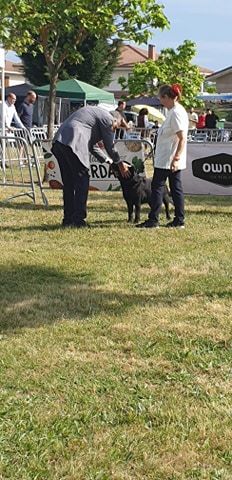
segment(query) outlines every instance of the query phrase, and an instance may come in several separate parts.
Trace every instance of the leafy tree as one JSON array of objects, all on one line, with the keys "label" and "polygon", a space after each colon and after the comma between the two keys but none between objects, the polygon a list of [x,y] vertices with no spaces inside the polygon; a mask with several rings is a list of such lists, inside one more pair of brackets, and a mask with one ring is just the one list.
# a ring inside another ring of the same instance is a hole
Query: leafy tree
[{"label": "leafy tree", "polygon": [[51,135],[54,122],[56,86],[60,71],[66,61],[79,63],[82,59],[79,47],[83,40],[88,34],[106,38],[112,38],[129,39],[139,43],[146,42],[150,35],[150,28],[163,28],[168,26],[168,21],[163,11],[163,7],[154,0],[57,0],[50,1],[38,0],[1,0],[0,42],[7,49],[13,49],[19,54],[29,51],[33,52],[34,38],[38,37],[38,48],[45,56],[50,84],[48,126],[48,134]]},{"label": "leafy tree", "polygon": [[201,85],[203,81],[203,77],[196,65],[192,64],[192,60],[196,54],[196,47],[195,43],[189,40],[185,40],[176,50],[169,48],[162,50],[157,60],[150,60],[150,59],[143,63],[136,64],[133,70],[133,74],[129,76],[128,83],[124,77],[120,77],[120,82],[123,88],[129,90],[130,96],[133,96],[145,94],[153,95],[157,94],[160,85],[166,83],[170,84],[175,83],[181,84],[183,88],[182,102],[186,108],[197,106],[201,103],[196,98],[196,97],[200,90]]},{"label": "leafy tree", "polygon": [[33,53],[28,52],[20,55],[22,61],[24,66],[24,70],[26,78],[28,79],[30,83],[36,86],[41,86],[45,84],[49,83],[49,76],[46,61],[43,53],[38,52],[33,54]]},{"label": "leafy tree", "polygon": [[204,83],[204,92],[213,93],[211,94],[216,93],[217,93],[216,85],[214,82],[214,84],[210,82],[207,82],[207,78],[206,81]]},{"label": "leafy tree", "polygon": [[68,76],[76,76],[81,80],[87,82],[100,88],[102,88],[110,83],[112,73],[117,63],[120,53],[120,49],[121,41],[115,40],[110,44],[105,38],[97,38],[89,37],[83,43],[81,47],[81,53],[84,60],[79,64],[67,66],[67,72]]},{"label": "leafy tree", "polygon": [[[59,79],[64,80],[73,77],[78,78],[83,81],[102,88],[110,82],[111,75],[117,63],[120,51],[120,42],[116,40],[110,43],[106,38],[99,38],[92,36],[88,36],[81,44],[79,50],[83,58],[83,60],[79,63],[71,63],[65,61],[59,73]],[[23,62],[26,76],[32,84],[39,86],[43,85],[49,82],[49,76],[45,57],[43,53],[38,52],[35,54],[28,52],[22,54],[21,58]],[[33,49],[35,52],[36,48],[36,44],[34,44]]]}]

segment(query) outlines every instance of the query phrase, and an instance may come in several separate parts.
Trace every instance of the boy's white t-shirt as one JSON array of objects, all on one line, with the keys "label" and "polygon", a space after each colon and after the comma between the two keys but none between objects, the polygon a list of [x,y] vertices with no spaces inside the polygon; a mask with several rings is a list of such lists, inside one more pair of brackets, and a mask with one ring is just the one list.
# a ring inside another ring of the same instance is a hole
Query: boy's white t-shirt
[{"label": "boy's white t-shirt", "polygon": [[155,156],[155,162],[154,164],[156,168],[166,169],[170,169],[171,162],[175,154],[179,140],[176,134],[177,132],[182,131],[184,132],[185,141],[185,145],[180,157],[178,164],[178,169],[181,170],[186,168],[187,146],[188,120],[188,115],[186,111],[183,106],[178,103],[168,112],[168,114],[162,126],[159,128]]}]

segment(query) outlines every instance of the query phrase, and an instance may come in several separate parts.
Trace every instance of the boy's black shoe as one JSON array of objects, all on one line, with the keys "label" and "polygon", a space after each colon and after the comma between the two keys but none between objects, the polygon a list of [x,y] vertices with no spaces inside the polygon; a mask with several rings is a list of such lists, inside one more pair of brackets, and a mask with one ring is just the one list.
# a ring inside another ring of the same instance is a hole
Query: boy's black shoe
[{"label": "boy's black shoe", "polygon": [[172,221],[167,224],[166,225],[167,228],[175,228],[184,229],[185,227],[184,223],[173,220],[174,221]]}]

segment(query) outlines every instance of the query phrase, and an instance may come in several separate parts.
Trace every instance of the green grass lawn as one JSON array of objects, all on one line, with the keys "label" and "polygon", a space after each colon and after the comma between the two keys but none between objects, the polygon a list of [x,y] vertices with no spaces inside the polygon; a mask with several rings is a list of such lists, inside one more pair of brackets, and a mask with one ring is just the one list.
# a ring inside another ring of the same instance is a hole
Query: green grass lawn
[{"label": "green grass lawn", "polygon": [[[126,222],[126,208],[120,193],[90,193],[88,221],[92,224],[92,229],[74,230],[59,228],[62,215],[60,192],[49,192],[50,205],[48,210],[41,206],[34,207],[29,200],[21,199],[5,205],[0,203],[0,238],[1,260],[0,295],[1,334],[0,341],[0,479],[23,480],[232,480],[232,356],[231,352],[232,282],[231,238],[232,232],[232,203],[230,197],[190,197],[186,199],[186,227],[185,231],[155,230],[137,230]],[[0,189],[1,198],[6,197],[6,190]],[[143,215],[144,220],[148,209],[144,206]],[[160,223],[166,224],[163,214]]]}]

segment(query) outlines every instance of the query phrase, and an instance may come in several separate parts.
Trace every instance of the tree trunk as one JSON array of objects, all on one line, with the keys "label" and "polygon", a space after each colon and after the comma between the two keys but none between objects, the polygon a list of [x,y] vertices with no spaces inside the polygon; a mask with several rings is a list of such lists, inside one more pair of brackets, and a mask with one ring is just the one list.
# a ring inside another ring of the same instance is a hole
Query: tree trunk
[{"label": "tree trunk", "polygon": [[49,92],[48,113],[48,126],[47,135],[49,139],[52,139],[53,137],[54,126],[55,120],[55,116],[56,96],[56,86],[58,79],[58,74],[53,72],[50,76],[50,88]]}]

